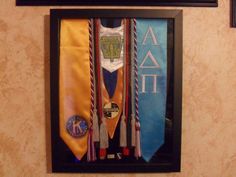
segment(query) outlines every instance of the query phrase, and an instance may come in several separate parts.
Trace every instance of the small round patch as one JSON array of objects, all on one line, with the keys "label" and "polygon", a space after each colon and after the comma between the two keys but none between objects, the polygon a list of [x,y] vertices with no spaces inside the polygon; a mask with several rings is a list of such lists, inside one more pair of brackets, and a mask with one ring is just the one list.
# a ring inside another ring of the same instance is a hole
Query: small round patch
[{"label": "small round patch", "polygon": [[112,102],[105,104],[103,108],[103,112],[105,117],[108,119],[112,119],[116,117],[119,113],[119,108],[117,104],[113,102]]},{"label": "small round patch", "polygon": [[83,137],[87,132],[88,128],[88,124],[85,119],[82,118],[77,115],[70,117],[68,121],[67,122],[66,127],[67,131],[72,137],[77,138]]}]

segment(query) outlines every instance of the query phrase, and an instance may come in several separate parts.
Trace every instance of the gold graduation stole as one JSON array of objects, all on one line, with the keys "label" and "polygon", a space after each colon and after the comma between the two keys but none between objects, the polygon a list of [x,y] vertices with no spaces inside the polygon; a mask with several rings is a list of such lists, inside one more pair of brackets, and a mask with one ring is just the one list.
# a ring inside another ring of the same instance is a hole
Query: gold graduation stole
[{"label": "gold graduation stole", "polygon": [[[104,77],[101,76],[101,81],[100,83],[102,88],[102,92],[103,104],[101,108],[106,119],[105,118],[106,123],[106,127],[110,138],[112,139],[114,137],[114,133],[122,113],[123,108],[122,104],[123,98],[122,99],[123,91],[123,67],[121,67],[116,71],[117,73],[117,81],[115,90],[113,96],[110,98],[108,93],[104,84]],[[118,38],[121,36],[109,36],[109,37],[101,35],[101,24],[100,20],[96,20],[96,56],[100,61],[101,59],[101,51],[102,51],[104,58],[108,58],[112,60],[113,59],[119,57],[119,53],[122,47],[119,43],[123,43],[123,39]],[[124,27],[125,29],[125,24]]]},{"label": "gold graduation stole", "polygon": [[[98,93],[100,102],[99,108],[100,112],[100,159],[104,159],[106,155],[106,149],[109,148],[109,137],[113,139],[116,128],[120,119],[120,147],[127,148],[127,136],[126,113],[128,113],[125,109],[128,103],[126,101],[128,90],[128,84],[126,84],[127,74],[127,70],[126,61],[129,60],[129,51],[128,53],[129,45],[129,31],[127,30],[129,26],[129,21],[125,19],[122,20],[122,25],[114,28],[110,28],[102,26],[100,20],[96,19],[95,24],[96,58],[98,71],[97,72],[98,84],[100,88],[100,93]],[[115,84],[115,89],[112,95],[112,92],[108,93],[108,91],[105,85],[104,72],[117,73],[117,80],[109,84]]]},{"label": "gold graduation stole", "polygon": [[88,20],[84,19],[67,19],[61,21],[60,44],[60,54],[59,93],[60,109],[59,113],[60,125],[60,136],[78,159],[82,159],[82,157],[86,154],[87,150],[88,136],[88,130],[90,126],[90,114],[91,104],[90,100],[91,96],[90,90],[91,86],[90,79],[89,51],[89,25]]},{"label": "gold graduation stole", "polygon": [[[81,160],[88,150],[88,155],[91,153],[89,148],[91,144],[90,139],[92,123],[91,112],[92,108],[91,95],[91,83],[90,66],[91,62],[90,53],[91,44],[90,41],[91,35],[89,30],[90,21],[86,19],[67,19],[61,21],[60,44],[60,57],[59,90],[60,112],[59,110],[60,130],[60,135],[63,140],[78,159]],[[125,90],[124,80],[126,69],[122,65],[117,71],[117,81],[115,91],[111,99],[105,87],[103,77],[101,77],[97,87],[101,87],[101,90],[97,88],[101,93],[103,100],[103,104],[98,106],[100,121],[100,131],[102,126],[102,115],[105,116],[106,129],[108,134],[111,139],[114,137],[114,133],[120,118],[124,121],[122,125],[127,121],[122,117],[126,115],[122,113],[125,106],[124,95]],[[100,61],[100,50],[103,50],[104,57],[110,56],[113,59],[117,58],[118,54],[122,49],[121,42],[123,46],[123,57],[124,61],[128,58],[127,49],[127,44],[125,39],[127,31],[122,32],[124,37],[120,38],[116,36],[112,38],[108,38],[99,35],[100,25],[99,21],[96,19],[95,28],[95,37],[96,60]],[[126,134],[122,133],[122,137],[125,137],[121,146],[122,147],[126,147]],[[102,147],[101,146],[102,139],[100,136],[100,148],[107,148],[110,145],[106,144]],[[123,25],[124,31],[127,27],[127,21],[123,19]],[[97,67],[101,64],[97,61]],[[106,48],[108,46],[111,48]]]},{"label": "gold graduation stole", "polygon": [[[108,112],[113,109],[113,113],[105,115],[106,119],[107,128],[109,136],[112,139],[114,135],[115,130],[119,121],[123,108],[122,107],[122,102],[123,84],[123,68],[119,68],[121,69],[118,69],[117,87],[116,86],[115,92],[112,98],[109,98],[109,96],[106,89],[104,84],[102,84],[103,97],[104,99],[103,112]],[[105,82],[103,81],[102,81],[103,83]],[[117,105],[118,107],[115,106]]]}]

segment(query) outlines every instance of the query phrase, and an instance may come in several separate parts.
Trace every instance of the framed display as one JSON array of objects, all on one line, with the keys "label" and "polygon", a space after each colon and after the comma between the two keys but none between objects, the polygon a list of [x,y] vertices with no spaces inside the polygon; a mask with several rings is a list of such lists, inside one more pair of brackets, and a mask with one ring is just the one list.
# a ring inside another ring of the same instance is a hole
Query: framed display
[{"label": "framed display", "polygon": [[147,0],[149,1],[141,0],[121,0],[117,1],[105,0],[95,0],[97,1],[91,0],[85,0],[87,1],[79,0],[16,0],[16,5],[32,5],[36,6],[45,5],[88,5],[92,6],[95,5],[133,5],[140,6],[138,5],[145,6],[154,6],[152,5],[159,6],[203,6],[214,7],[218,6],[218,1],[216,0],[163,0]]},{"label": "framed display", "polygon": [[231,5],[231,14],[232,12],[231,25],[232,27],[236,27],[236,0],[232,0]]},{"label": "framed display", "polygon": [[51,122],[52,172],[179,172],[181,164],[181,123],[182,101],[182,10],[106,10],[102,9],[98,10],[54,9],[50,13],[50,73],[51,103]]}]

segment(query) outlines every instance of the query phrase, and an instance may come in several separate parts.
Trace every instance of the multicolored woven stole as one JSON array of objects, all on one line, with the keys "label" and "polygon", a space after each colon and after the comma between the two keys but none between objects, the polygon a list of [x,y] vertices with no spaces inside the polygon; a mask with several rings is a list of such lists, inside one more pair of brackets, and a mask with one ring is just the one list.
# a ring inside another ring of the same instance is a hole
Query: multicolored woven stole
[{"label": "multicolored woven stole", "polygon": [[138,69],[138,109],[140,122],[141,144],[142,156],[145,161],[150,161],[153,155],[160,147],[164,142],[165,114],[166,105],[167,73],[167,21],[158,19],[136,19],[137,37],[137,47]]},{"label": "multicolored woven stole", "polygon": [[90,69],[89,44],[89,21],[85,19],[66,20],[61,20],[60,45],[60,53],[59,94],[59,109],[60,135],[61,137],[77,158],[77,159],[81,160],[86,153],[88,148],[87,144],[88,144],[89,127],[91,126],[91,116],[90,112],[91,108],[91,96]]}]

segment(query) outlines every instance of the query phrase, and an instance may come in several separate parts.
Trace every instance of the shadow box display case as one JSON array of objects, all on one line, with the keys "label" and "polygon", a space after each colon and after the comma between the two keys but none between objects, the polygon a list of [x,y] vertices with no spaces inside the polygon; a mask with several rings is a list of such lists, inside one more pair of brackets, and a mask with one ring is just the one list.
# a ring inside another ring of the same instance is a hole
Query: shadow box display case
[{"label": "shadow box display case", "polygon": [[51,106],[52,172],[160,172],[180,172],[181,142],[182,80],[182,10],[102,10],[52,9],[50,20],[50,72]]}]

